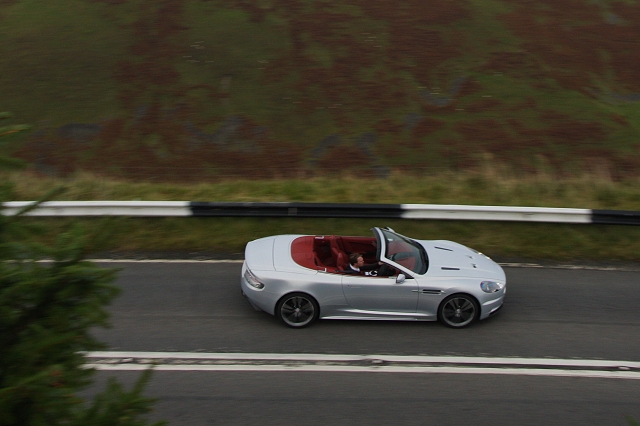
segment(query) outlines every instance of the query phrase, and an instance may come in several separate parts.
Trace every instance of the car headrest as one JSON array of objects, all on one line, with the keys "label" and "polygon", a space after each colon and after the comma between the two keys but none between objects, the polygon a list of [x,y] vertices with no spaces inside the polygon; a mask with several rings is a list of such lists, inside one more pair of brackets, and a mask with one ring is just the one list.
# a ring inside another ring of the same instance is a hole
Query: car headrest
[{"label": "car headrest", "polygon": [[344,270],[347,267],[348,263],[346,259],[346,257],[342,252],[338,252],[336,258],[336,266],[340,269]]}]

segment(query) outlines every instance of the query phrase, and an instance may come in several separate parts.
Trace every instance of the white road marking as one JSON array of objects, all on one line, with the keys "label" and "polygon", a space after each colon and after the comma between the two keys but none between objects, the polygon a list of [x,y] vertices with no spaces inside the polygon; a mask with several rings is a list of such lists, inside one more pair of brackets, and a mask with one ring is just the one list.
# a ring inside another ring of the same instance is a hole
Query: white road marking
[{"label": "white road marking", "polygon": [[97,351],[85,353],[87,358],[100,358],[104,357],[123,358],[179,359],[220,360],[220,359],[235,360],[320,361],[336,362],[341,361],[376,361],[420,363],[421,362],[458,364],[462,363],[477,364],[497,364],[555,366],[596,367],[614,367],[625,366],[631,368],[640,368],[640,361],[591,360],[575,359],[534,358],[484,357],[442,356],[368,355],[334,354],[309,354],[287,353],[216,353],[194,352],[152,352],[130,351]]},{"label": "white road marking", "polygon": [[640,267],[628,266],[609,266],[587,265],[557,264],[559,265],[544,265],[533,263],[499,263],[499,265],[503,267],[520,268],[531,268],[554,269],[583,270],[612,271],[630,271],[635,272],[640,271]]},{"label": "white road marking", "polygon": [[[347,373],[368,372],[389,373],[468,374],[501,375],[513,375],[563,377],[599,378],[640,380],[640,373],[624,371],[595,371],[585,370],[581,371],[549,369],[520,369],[498,368],[448,367],[398,367],[376,366],[365,367],[355,366],[323,366],[313,365],[291,366],[265,365],[156,365],[154,369],[160,371],[229,371],[254,372],[258,371],[279,372],[340,372]],[[105,371],[138,371],[148,369],[150,365],[131,364],[117,365],[87,364],[87,367]]]},{"label": "white road marking", "polygon": [[[97,263],[136,263],[179,264],[240,264],[245,261],[241,259],[86,259],[89,261]],[[640,267],[626,266],[616,267],[618,266],[577,265],[568,264],[562,265],[544,265],[533,263],[518,263],[506,262],[504,263],[499,263],[502,267],[517,268],[557,269],[580,270],[615,271],[635,272],[640,271]],[[37,262],[48,263],[53,262],[50,260],[41,260]]]},{"label": "white road marking", "polygon": [[152,366],[159,371],[212,371],[331,372],[378,372],[383,373],[456,374],[517,375],[536,376],[626,379],[640,380],[640,362],[634,361],[528,358],[433,356],[365,355],[333,354],[288,354],[266,353],[211,353],[106,351],[86,353],[89,362],[86,367],[110,371],[134,371],[147,369]]}]

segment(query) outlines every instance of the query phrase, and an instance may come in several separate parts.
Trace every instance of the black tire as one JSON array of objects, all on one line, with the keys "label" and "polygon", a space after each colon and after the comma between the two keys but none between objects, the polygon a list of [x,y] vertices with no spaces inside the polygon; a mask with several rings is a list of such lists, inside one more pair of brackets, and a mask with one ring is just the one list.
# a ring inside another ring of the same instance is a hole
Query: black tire
[{"label": "black tire", "polygon": [[480,312],[479,304],[474,297],[466,294],[454,294],[443,300],[438,309],[438,320],[449,327],[456,328],[462,328],[468,326],[478,319]]},{"label": "black tire", "polygon": [[293,328],[302,328],[307,326],[314,322],[319,317],[319,306],[315,299],[307,294],[303,293],[290,293],[280,299],[276,306],[275,315],[286,325]]}]

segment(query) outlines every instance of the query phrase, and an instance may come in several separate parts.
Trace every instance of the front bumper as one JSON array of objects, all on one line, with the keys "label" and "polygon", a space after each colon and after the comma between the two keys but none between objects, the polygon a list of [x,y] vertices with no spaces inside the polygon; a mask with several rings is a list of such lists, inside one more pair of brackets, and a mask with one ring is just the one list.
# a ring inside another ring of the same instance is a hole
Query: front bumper
[{"label": "front bumper", "polygon": [[487,318],[497,312],[503,305],[506,293],[507,288],[506,283],[502,290],[498,292],[490,294],[484,297],[481,303],[481,313],[480,318],[481,320]]}]

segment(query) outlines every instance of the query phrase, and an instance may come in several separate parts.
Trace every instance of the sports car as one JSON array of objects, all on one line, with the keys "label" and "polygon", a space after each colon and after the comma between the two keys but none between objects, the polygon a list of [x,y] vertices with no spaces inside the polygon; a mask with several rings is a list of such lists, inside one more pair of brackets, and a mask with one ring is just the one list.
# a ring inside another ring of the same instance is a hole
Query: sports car
[{"label": "sports car", "polygon": [[[488,257],[479,252],[457,243],[444,240],[415,240],[401,235],[388,228],[372,228],[374,237],[364,237],[325,235],[282,235],[266,237],[249,242],[246,247],[241,276],[241,291],[254,308],[276,316],[289,327],[298,328],[308,326],[317,319],[349,319],[372,320],[439,321],[450,327],[461,328],[493,315],[502,307],[506,292],[506,278],[503,269]],[[349,273],[349,257],[355,253],[373,266],[370,271]]]}]

